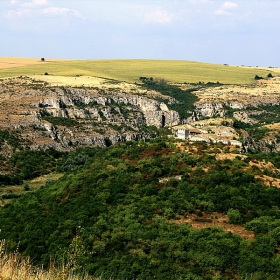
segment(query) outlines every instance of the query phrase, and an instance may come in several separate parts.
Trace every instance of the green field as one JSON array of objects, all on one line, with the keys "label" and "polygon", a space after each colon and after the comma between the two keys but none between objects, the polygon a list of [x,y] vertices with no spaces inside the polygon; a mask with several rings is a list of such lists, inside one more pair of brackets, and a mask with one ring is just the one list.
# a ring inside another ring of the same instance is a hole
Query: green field
[{"label": "green field", "polygon": [[210,82],[219,82],[225,84],[249,84],[254,82],[255,75],[266,77],[269,72],[275,75],[280,75],[272,69],[265,69],[249,67],[243,67],[222,65],[188,61],[164,60],[76,60],[60,62],[55,62],[47,63],[47,60],[38,65],[26,66],[14,68],[0,69],[0,78],[19,76],[23,76],[42,75],[46,73],[50,75],[73,76],[81,75],[94,76],[106,78],[133,83],[137,81],[141,76],[157,78],[172,82],[187,83],[196,83],[200,81],[205,83]]}]

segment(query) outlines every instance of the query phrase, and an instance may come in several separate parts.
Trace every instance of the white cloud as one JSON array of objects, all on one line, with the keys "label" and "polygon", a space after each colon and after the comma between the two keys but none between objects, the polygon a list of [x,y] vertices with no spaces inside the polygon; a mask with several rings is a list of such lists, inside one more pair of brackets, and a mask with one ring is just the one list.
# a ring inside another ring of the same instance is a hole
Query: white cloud
[{"label": "white cloud", "polygon": [[171,22],[174,16],[174,14],[171,14],[166,11],[162,9],[157,9],[157,10],[150,12],[145,15],[145,20],[148,22],[153,22],[162,24],[166,24]]},{"label": "white cloud", "polygon": [[6,18],[11,19],[17,17],[22,17],[30,14],[30,10],[26,9],[22,9],[17,11],[13,10],[10,10],[5,13]]},{"label": "white cloud", "polygon": [[67,15],[70,11],[71,10],[67,8],[55,7],[50,7],[46,8],[42,11],[46,14],[62,15]]},{"label": "white cloud", "polygon": [[[39,15],[45,15],[66,16],[70,16],[84,19],[83,15],[80,12],[76,10],[63,7],[54,7],[50,6],[48,0],[32,0],[29,2],[25,2],[18,6],[17,8],[9,10],[5,12],[4,13],[6,18],[8,19],[12,19],[24,17],[29,17],[30,19]],[[10,0],[10,4],[15,5],[13,4],[17,4],[20,2],[17,0]]]},{"label": "white cloud", "polygon": [[65,15],[64,16],[68,15],[72,15],[76,17],[80,17],[83,18],[83,17],[79,11],[73,10],[67,8],[59,7],[47,7],[49,8],[45,8],[43,11],[44,14],[61,15]]},{"label": "white cloud", "polygon": [[222,9],[229,10],[230,9],[234,9],[238,8],[238,4],[233,2],[226,2],[222,5]]},{"label": "white cloud", "polygon": [[225,15],[229,16],[233,15],[232,10],[237,9],[239,7],[238,4],[233,2],[227,1],[228,2],[224,2],[220,9],[214,11],[214,14],[219,15]]},{"label": "white cloud", "polygon": [[216,10],[214,13],[217,15],[233,15],[233,13],[227,11],[222,9],[218,9],[220,10]]},{"label": "white cloud", "polygon": [[27,2],[22,4],[22,6],[29,7],[34,7],[38,6],[47,5],[48,3],[48,1],[46,0],[32,0],[32,2]]},{"label": "white cloud", "polygon": [[190,0],[191,3],[212,3],[212,1],[208,0]]}]

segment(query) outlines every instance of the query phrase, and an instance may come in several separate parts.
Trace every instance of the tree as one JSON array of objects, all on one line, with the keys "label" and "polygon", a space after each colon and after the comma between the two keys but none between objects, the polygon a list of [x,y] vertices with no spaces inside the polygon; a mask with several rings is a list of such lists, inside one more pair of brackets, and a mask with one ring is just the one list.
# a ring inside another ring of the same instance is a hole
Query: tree
[{"label": "tree", "polygon": [[255,76],[255,80],[259,80],[264,78],[263,77],[256,75]]},{"label": "tree", "polygon": [[273,78],[273,76],[270,72],[267,76],[267,78]]}]

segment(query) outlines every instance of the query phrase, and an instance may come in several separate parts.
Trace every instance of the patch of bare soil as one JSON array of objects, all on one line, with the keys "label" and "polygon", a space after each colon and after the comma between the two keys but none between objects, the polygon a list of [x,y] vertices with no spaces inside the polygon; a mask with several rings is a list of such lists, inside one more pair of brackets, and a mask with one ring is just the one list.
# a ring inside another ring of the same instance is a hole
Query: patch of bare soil
[{"label": "patch of bare soil", "polygon": [[178,142],[176,143],[176,147],[182,151],[182,152],[186,152],[190,154],[190,155],[194,155],[198,156],[197,153],[198,150],[196,146],[189,145],[189,142],[185,141],[186,142]]},{"label": "patch of bare soil", "polygon": [[[255,178],[260,179],[265,186],[272,187],[280,188],[280,179],[269,176],[263,174],[259,175],[260,174],[255,174]],[[271,162],[261,161],[250,161],[249,164],[251,167],[255,166],[259,168],[263,173],[264,170],[268,170],[274,172],[279,173],[280,170],[275,167]]]},{"label": "patch of bare soil", "polygon": [[248,156],[234,153],[218,153],[220,154],[216,154],[216,160],[226,160],[224,159],[234,160],[237,156],[241,158],[242,159],[248,158],[246,157]]},{"label": "patch of bare soil", "polygon": [[259,161],[255,160],[254,161],[250,161],[249,164],[250,166],[254,166],[254,165],[256,166],[263,171],[266,169],[271,170],[276,170],[275,166],[270,162],[263,161]]},{"label": "patch of bare soil", "polygon": [[56,59],[46,59],[45,61],[41,61],[41,59],[39,58],[24,58],[6,57],[0,57],[0,69],[5,69],[19,67],[23,66],[27,66],[45,63],[59,62],[63,61],[67,61],[68,60]]},{"label": "patch of bare soil", "polygon": [[269,187],[273,187],[280,188],[280,179],[271,177],[266,175],[255,175],[255,178],[259,178],[263,183],[265,185]]},{"label": "patch of bare soil", "polygon": [[207,228],[215,226],[221,227],[226,232],[230,232],[234,234],[238,234],[240,236],[245,239],[254,239],[255,234],[251,231],[247,231],[243,226],[239,225],[229,224],[229,220],[228,216],[221,213],[215,212],[209,214],[203,213],[203,216],[198,216],[195,214],[189,214],[187,218],[182,217],[178,220],[170,220],[173,222],[179,224],[185,223],[189,223],[193,228],[199,230],[203,228]]},{"label": "patch of bare soil", "polygon": [[272,124],[265,125],[263,126],[271,130],[280,130],[280,123],[274,123]]}]

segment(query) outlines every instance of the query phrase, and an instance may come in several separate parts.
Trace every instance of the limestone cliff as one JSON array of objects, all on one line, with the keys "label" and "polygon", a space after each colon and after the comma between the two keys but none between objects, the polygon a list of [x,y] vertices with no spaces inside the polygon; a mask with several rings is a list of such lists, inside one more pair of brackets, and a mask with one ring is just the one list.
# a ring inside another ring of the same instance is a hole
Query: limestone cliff
[{"label": "limestone cliff", "polygon": [[[26,77],[20,78],[8,79],[0,81],[0,129],[13,131],[28,142],[31,149],[35,149],[53,147],[59,150],[67,150],[82,146],[105,146],[123,141],[153,138],[157,128],[179,124],[179,116],[177,112],[169,109],[167,105],[157,100],[159,94],[143,92],[139,89],[127,90],[91,87],[58,87]],[[160,96],[165,99],[169,97]]]},{"label": "limestone cliff", "polygon": [[[67,88],[63,90],[57,89],[51,93],[51,96],[40,100],[37,104],[33,104],[35,107],[44,108],[46,112],[55,117],[86,118],[96,118],[101,121],[100,109],[104,117],[113,122],[124,122],[128,121],[157,127],[177,125],[179,122],[179,114],[175,111],[169,110],[166,104],[157,101],[150,98],[128,93],[120,92],[114,92],[94,90],[89,89],[85,90],[80,90],[71,88]],[[143,114],[143,118],[127,118],[126,121],[120,110],[127,110],[131,112],[138,112]],[[78,109],[79,105],[83,105],[84,109]]]}]

